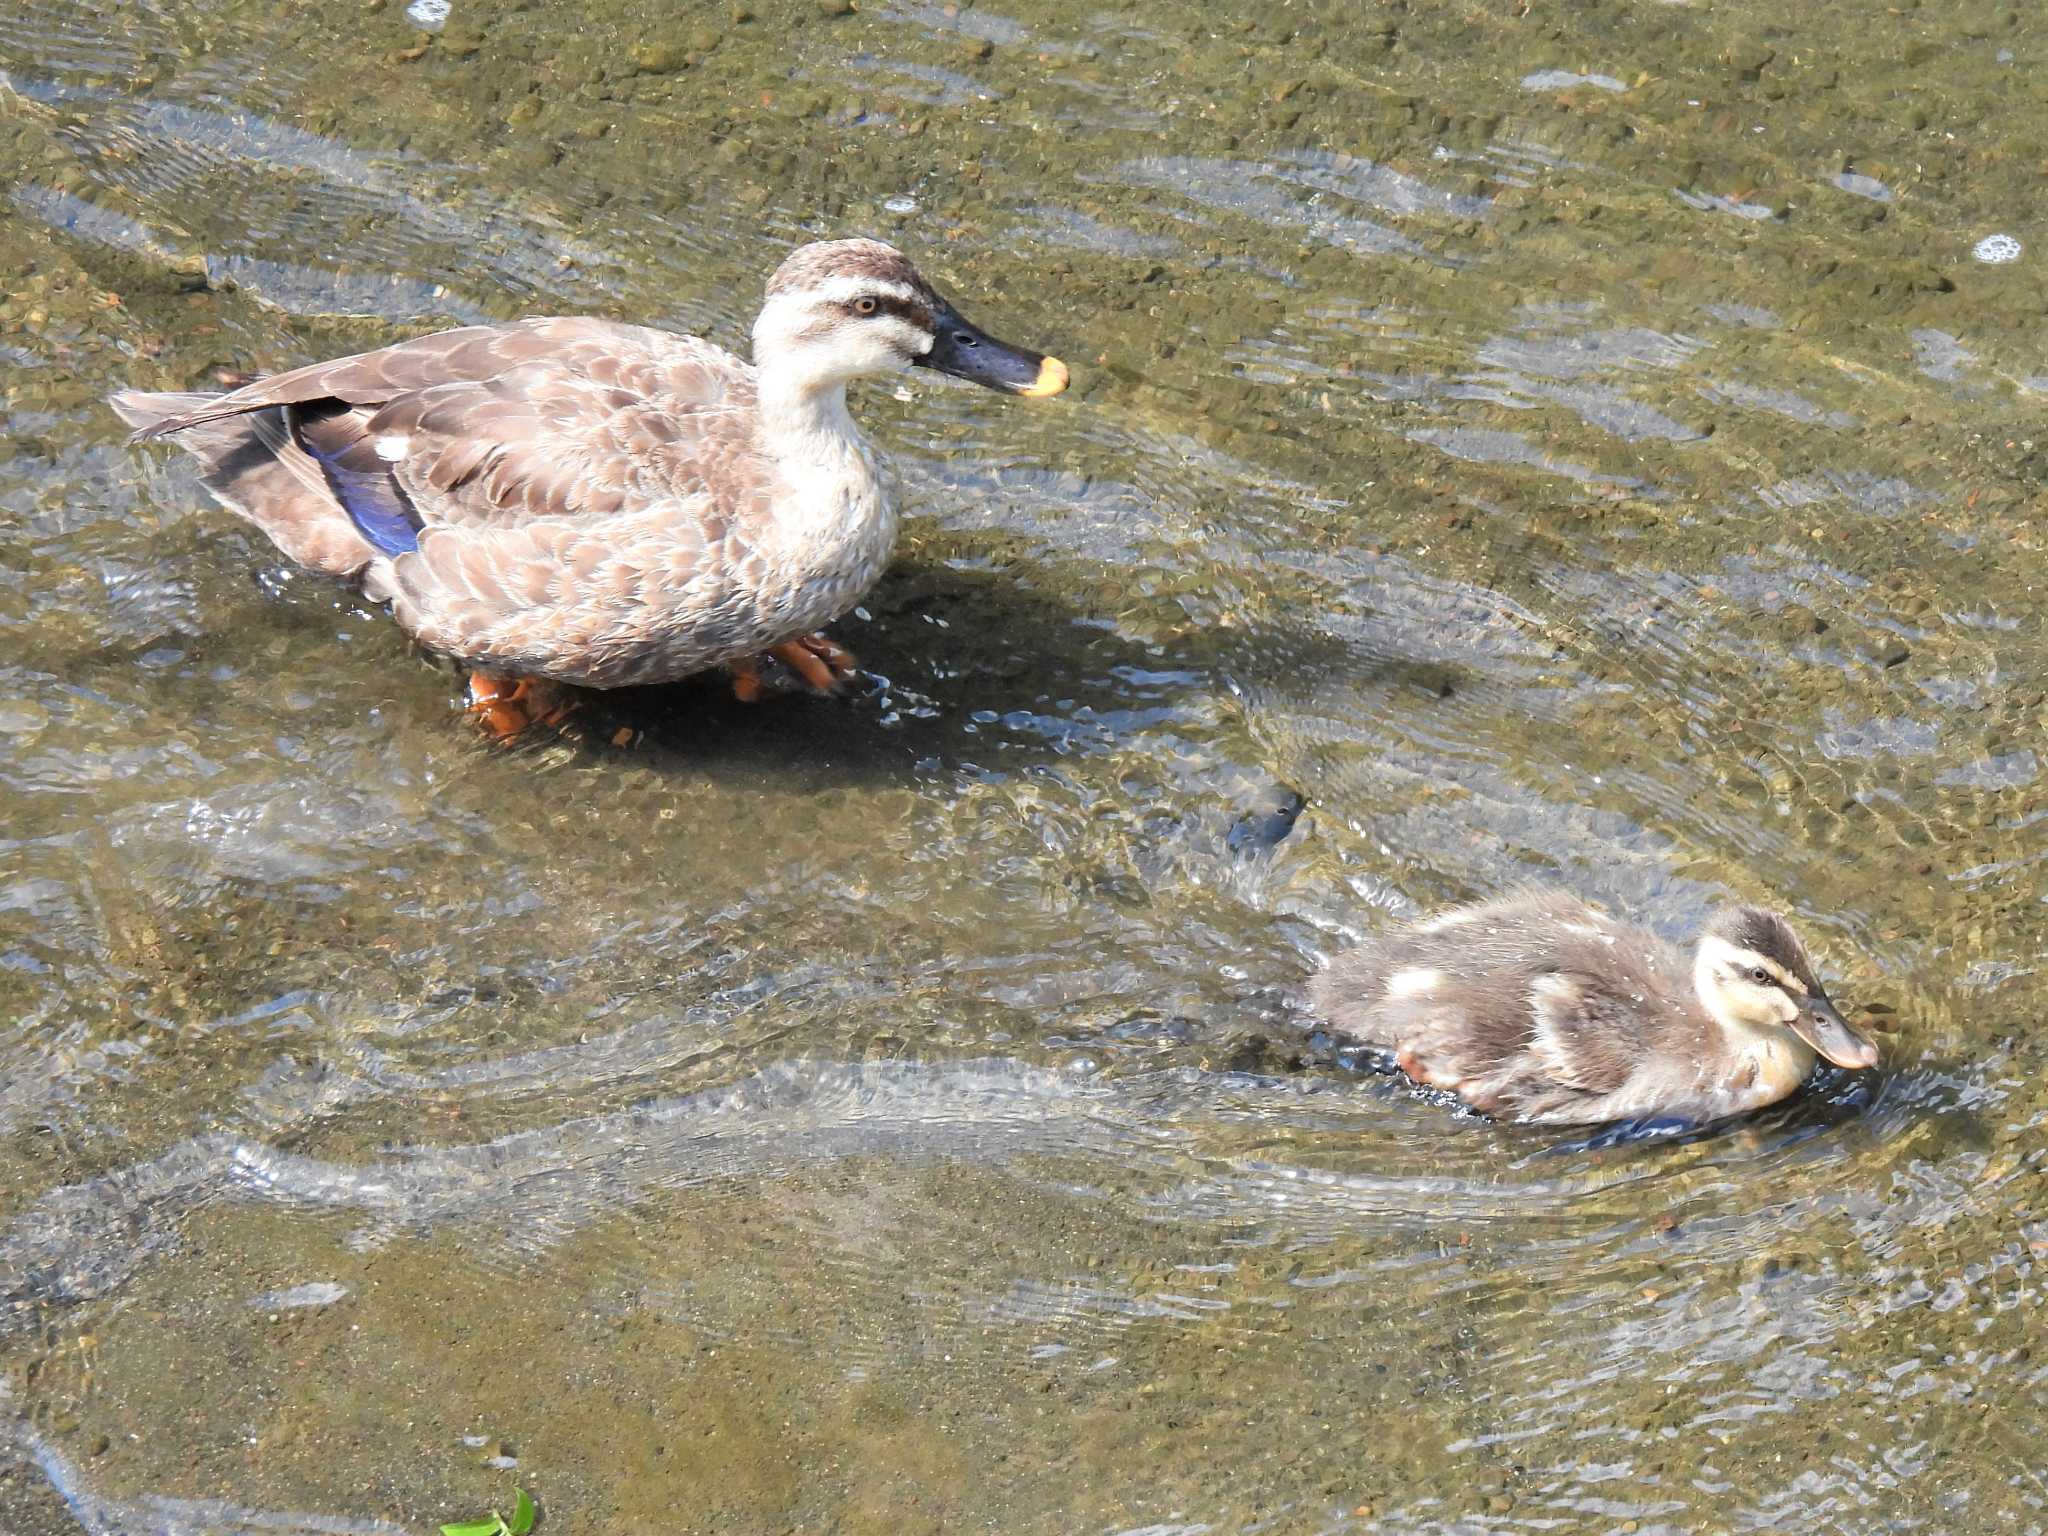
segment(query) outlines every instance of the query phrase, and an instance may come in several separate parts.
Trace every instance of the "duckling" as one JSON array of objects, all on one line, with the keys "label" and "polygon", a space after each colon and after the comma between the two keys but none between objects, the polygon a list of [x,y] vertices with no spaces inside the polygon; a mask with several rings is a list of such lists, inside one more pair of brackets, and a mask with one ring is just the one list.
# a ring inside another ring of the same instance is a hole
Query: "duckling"
[{"label": "duckling", "polygon": [[1578,1124],[1653,1117],[1698,1123],[1755,1110],[1795,1091],[1820,1056],[1852,1071],[1875,1065],[1879,1051],[1828,1000],[1801,942],[1783,916],[1752,906],[1731,907],[1712,918],[1691,957],[1644,928],[1620,922],[1560,890],[1534,890],[1448,911],[1390,933],[1332,961],[1310,984],[1312,1006],[1338,1031],[1391,1052],[1398,1067],[1417,1083],[1449,1091],[1488,1116],[1527,1123]]},{"label": "duckling", "polygon": [[1061,360],[1001,343],[963,319],[898,250],[875,240],[849,239],[803,245],[778,266],[753,329],[753,365],[703,339],[593,318],[543,318],[455,329],[261,379],[225,394],[117,392],[109,402],[141,441],[172,437],[200,461],[203,483],[300,566],[358,582],[420,644],[470,667],[472,707],[493,734],[509,735],[560,707],[559,684],[599,689],[663,682],[724,665],[743,700],[760,694],[759,657],[772,654],[816,690],[830,692],[855,673],[853,658],[821,631],[869,591],[891,555],[898,527],[873,456],[846,407],[849,382],[921,366],[1015,395],[1053,396],[1070,380]]}]

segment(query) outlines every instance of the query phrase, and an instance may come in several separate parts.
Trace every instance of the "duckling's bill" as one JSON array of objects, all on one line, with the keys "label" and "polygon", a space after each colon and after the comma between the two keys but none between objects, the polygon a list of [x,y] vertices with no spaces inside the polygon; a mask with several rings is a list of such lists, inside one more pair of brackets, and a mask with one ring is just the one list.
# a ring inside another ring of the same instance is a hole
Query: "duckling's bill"
[{"label": "duckling's bill", "polygon": [[931,350],[914,360],[918,364],[995,390],[1033,397],[1052,396],[1064,390],[1070,381],[1069,369],[1060,359],[999,341],[966,320],[943,301],[934,316],[936,335]]},{"label": "duckling's bill", "polygon": [[1875,1065],[1880,1057],[1876,1044],[1851,1025],[1824,995],[1811,994],[1790,1026],[1795,1033],[1818,1053],[1836,1065],[1851,1070],[1861,1070]]}]

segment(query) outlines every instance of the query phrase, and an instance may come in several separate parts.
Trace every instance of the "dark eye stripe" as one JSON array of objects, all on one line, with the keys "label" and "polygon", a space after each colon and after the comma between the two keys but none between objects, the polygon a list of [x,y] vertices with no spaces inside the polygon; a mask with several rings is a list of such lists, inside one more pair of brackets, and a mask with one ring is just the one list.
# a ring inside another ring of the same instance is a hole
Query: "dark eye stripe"
[{"label": "dark eye stripe", "polygon": [[[895,316],[922,330],[932,330],[934,322],[931,310],[920,302],[888,295],[871,294],[845,301],[840,307],[848,314],[856,318],[874,318],[884,315]],[[863,314],[858,307],[863,298],[872,299],[876,307],[871,314]]]},{"label": "dark eye stripe", "polygon": [[1770,967],[1751,967],[1744,974],[1753,980],[1757,980],[1757,973],[1761,972],[1761,984],[1775,987],[1796,999],[1807,994],[1808,990],[1802,986],[1795,986],[1794,982],[1778,975]]}]

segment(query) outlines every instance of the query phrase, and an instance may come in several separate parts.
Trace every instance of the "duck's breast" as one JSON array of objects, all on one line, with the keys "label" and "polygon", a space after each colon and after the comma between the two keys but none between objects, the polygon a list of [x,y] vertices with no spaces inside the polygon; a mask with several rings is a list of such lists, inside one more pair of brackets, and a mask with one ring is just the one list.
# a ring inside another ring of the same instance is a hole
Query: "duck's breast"
[{"label": "duck's breast", "polygon": [[759,595],[763,622],[768,627],[782,626],[775,639],[821,627],[847,612],[878,581],[894,550],[899,523],[871,449],[855,435],[840,454],[825,462],[784,467],[779,492],[768,511],[772,523],[766,534],[768,583]]}]

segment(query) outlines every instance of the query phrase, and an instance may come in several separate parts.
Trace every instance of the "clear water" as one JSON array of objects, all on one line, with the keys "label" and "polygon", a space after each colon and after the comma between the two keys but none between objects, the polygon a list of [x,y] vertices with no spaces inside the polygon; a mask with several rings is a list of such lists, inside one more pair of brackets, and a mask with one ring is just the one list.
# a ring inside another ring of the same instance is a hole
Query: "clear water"
[{"label": "clear water", "polygon": [[[430,35],[397,4],[136,6],[54,0],[0,23],[0,381],[7,403],[0,503],[0,1526],[11,1532],[423,1532],[534,1489],[557,1532],[2037,1532],[2045,1528],[2037,1269],[2048,1249],[2041,1038],[2048,691],[2039,513],[2048,454],[2044,42],[2009,5],[1270,6],[1082,5],[455,3]],[[909,519],[899,564],[841,635],[885,683],[854,699],[738,706],[708,683],[607,701],[582,739],[488,750],[455,711],[457,684],[345,591],[287,571],[167,453],[126,449],[103,393],[281,367],[473,317],[586,310],[743,341],[763,276],[793,240],[859,231],[895,240],[992,332],[1069,358],[1076,389],[1039,403],[924,382],[860,395]],[[1843,1001],[1893,1031],[1878,1074],[1836,1076],[1743,1127],[1661,1142],[1558,1139],[1457,1116],[1314,1045],[1293,995],[1320,955],[1380,921],[1538,876],[1682,933],[1730,894],[1794,910]]]}]

